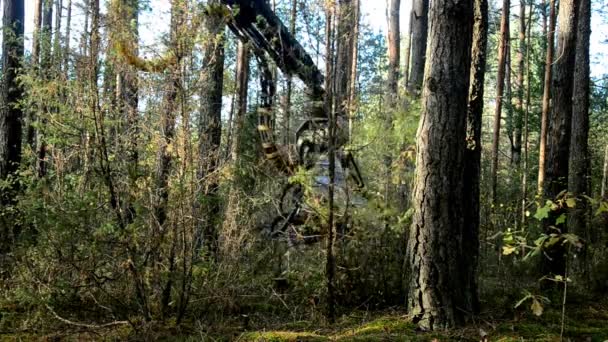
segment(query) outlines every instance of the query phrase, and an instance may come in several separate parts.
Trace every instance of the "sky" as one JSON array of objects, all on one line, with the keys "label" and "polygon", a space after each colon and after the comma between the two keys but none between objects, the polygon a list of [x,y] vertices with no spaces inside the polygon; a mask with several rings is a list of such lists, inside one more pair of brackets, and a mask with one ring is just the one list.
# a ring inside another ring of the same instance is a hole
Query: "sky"
[{"label": "sky", "polygon": [[[608,22],[602,20],[597,10],[604,8],[602,4],[607,0],[592,0],[593,5],[592,30],[590,50],[592,63],[592,76],[599,77],[608,74]],[[142,16],[140,31],[142,41],[145,45],[154,46],[158,44],[161,36],[167,32],[170,0],[149,0],[152,11]],[[387,29],[386,20],[386,10],[387,0],[361,0],[361,6],[362,20],[371,26],[374,30],[385,33]],[[25,0],[26,22],[26,37],[30,37],[26,43],[26,48],[31,47],[31,41],[34,6],[35,0]],[[78,9],[73,8],[73,21],[72,38],[77,39],[82,31],[84,14]],[[405,32],[408,26],[408,19],[412,0],[401,0],[401,31]],[[71,0],[76,4],[83,0]],[[513,8],[513,13],[517,13],[517,9]],[[68,1],[64,0],[64,4]]]}]

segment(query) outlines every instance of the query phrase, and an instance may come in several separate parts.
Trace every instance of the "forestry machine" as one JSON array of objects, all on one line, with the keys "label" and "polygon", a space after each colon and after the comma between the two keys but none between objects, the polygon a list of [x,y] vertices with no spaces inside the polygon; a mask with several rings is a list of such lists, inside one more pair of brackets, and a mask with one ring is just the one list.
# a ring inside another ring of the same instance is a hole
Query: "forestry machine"
[{"label": "forestry machine", "polygon": [[[221,0],[231,14],[228,26],[241,41],[249,43],[257,59],[260,71],[261,96],[257,113],[258,121],[257,128],[265,157],[274,164],[281,174],[287,177],[294,176],[298,168],[307,169],[312,176],[312,186],[305,187],[297,182],[290,182],[283,190],[280,202],[280,212],[271,225],[269,232],[272,237],[287,236],[289,241],[310,242],[317,241],[319,235],[315,236],[309,230],[303,235],[302,226],[310,228],[310,224],[319,218],[318,209],[309,203],[324,203],[327,198],[329,185],[329,167],[328,156],[330,115],[324,110],[325,92],[323,88],[324,78],[310,56],[271,9],[266,0]],[[276,86],[269,64],[270,59],[284,74],[298,77],[306,85],[307,104],[305,110],[305,119],[295,132],[295,146],[278,146],[275,141],[273,130],[273,109]],[[357,165],[351,153],[343,147],[347,140],[338,138],[336,144],[335,185],[338,210],[346,210],[348,193],[347,182],[351,182],[359,189],[363,188],[364,184]],[[350,202],[356,205],[361,198],[351,197]],[[340,126],[336,128],[337,137],[343,136]],[[295,151],[296,158],[290,157],[290,150]],[[346,215],[343,215],[341,224],[345,223]]]}]

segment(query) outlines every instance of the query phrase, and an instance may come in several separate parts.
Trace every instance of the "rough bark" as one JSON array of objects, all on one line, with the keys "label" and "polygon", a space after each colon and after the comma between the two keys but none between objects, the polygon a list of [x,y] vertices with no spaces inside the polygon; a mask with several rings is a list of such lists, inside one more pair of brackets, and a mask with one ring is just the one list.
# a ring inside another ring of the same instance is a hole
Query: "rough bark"
[{"label": "rough bark", "polygon": [[[590,25],[591,17],[590,0],[580,0],[580,6],[578,14],[576,45],[576,64],[574,72],[574,92],[572,112],[571,140],[570,145],[568,189],[570,193],[578,198],[576,207],[572,209],[568,217],[568,223],[569,231],[589,241],[590,234],[587,229],[587,202],[583,195],[590,195],[588,190],[590,164],[588,148],[589,119],[590,85],[589,46],[591,29]],[[586,260],[584,251],[576,258],[577,274],[586,274]]]},{"label": "rough bark", "polygon": [[538,193],[543,196],[545,180],[547,152],[547,134],[549,127],[549,114],[552,94],[551,83],[553,68],[554,37],[556,24],[555,4],[555,0],[550,0],[549,26],[547,34],[545,70],[543,89],[543,94],[541,118],[541,128],[539,146],[539,159],[538,182]]},{"label": "rough bark", "polygon": [[470,83],[468,102],[466,136],[467,147],[464,156],[464,183],[463,188],[464,214],[463,249],[470,252],[463,254],[462,264],[469,268],[464,272],[462,281],[467,287],[466,293],[470,296],[467,304],[473,308],[473,313],[477,313],[480,309],[477,295],[478,291],[477,279],[476,277],[479,255],[480,195],[481,155],[482,144],[481,140],[482,128],[482,119],[484,104],[484,88],[486,65],[488,22],[488,0],[475,0],[474,5],[474,20],[471,61]]},{"label": "rough bark", "polygon": [[423,84],[426,55],[428,28],[428,22],[429,0],[414,0],[413,3],[410,17],[411,25],[411,67],[408,85],[408,91],[413,94],[415,94],[419,92]]},{"label": "rough bark", "polygon": [[236,116],[234,119],[234,125],[232,132],[231,158],[233,162],[237,161],[240,149],[241,140],[240,137],[242,131],[247,110],[247,96],[249,77],[249,63],[250,59],[248,47],[243,43],[239,41],[237,51],[236,80],[236,91],[237,95],[236,102]]},{"label": "rough bark", "polygon": [[[4,30],[2,42],[2,80],[0,118],[0,180],[4,180],[18,170],[21,159],[22,110],[18,104],[24,94],[17,79],[24,54],[23,38],[24,34],[24,0],[4,0],[3,22]],[[1,203],[5,203],[3,198]]]},{"label": "rough bark", "polygon": [[514,127],[512,139],[511,160],[515,166],[519,167],[521,161],[522,145],[522,137],[524,105],[524,74],[525,68],[524,57],[526,53],[526,4],[525,0],[520,0],[519,23],[519,32],[518,36],[519,40],[519,44],[517,54],[517,92],[514,117]]},{"label": "rough bark", "polygon": [[[34,22],[31,61],[32,70],[37,74],[39,70],[40,56],[40,31],[42,20],[42,4],[43,0],[36,0],[34,6]],[[36,112],[33,108],[27,111],[27,123],[26,142],[31,147],[32,151],[36,150],[36,144],[35,139],[36,135],[36,131],[34,123],[36,119]]]},{"label": "rough bark", "polygon": [[469,300],[473,295],[467,282],[461,281],[474,276],[470,267],[462,264],[465,252],[463,242],[465,237],[464,214],[464,156],[466,145],[467,100],[469,91],[473,13],[473,3],[468,1],[457,1],[438,0],[432,2],[429,14],[430,21],[429,44],[422,101],[422,113],[418,134],[418,141],[416,179],[414,194],[414,206],[415,212],[408,242],[407,262],[410,269],[409,291],[407,301],[411,316],[422,329],[429,330],[447,329],[463,323],[467,314],[474,311]]},{"label": "rough bark", "polygon": [[350,96],[349,91],[352,60],[352,55],[354,40],[353,30],[354,30],[354,13],[352,0],[339,0],[338,3],[336,17],[337,26],[336,47],[336,61],[335,70],[336,74],[335,83],[335,91],[334,95],[337,105],[336,109],[337,113],[337,118],[339,127],[346,127],[347,117],[349,112],[348,103]]},{"label": "rough bark", "polygon": [[[210,15],[205,18],[205,30],[208,35],[204,45],[203,66],[201,73],[201,82],[199,120],[199,167],[197,175],[198,184],[201,188],[197,197],[196,207],[198,212],[196,217],[198,221],[197,234],[201,234],[203,241],[209,252],[213,255],[217,255],[217,229],[220,211],[219,184],[215,177],[211,177],[212,180],[205,183],[205,178],[213,174],[219,166],[222,125],[221,120],[224,61],[224,46],[225,40],[223,20],[220,16]],[[207,204],[204,208],[200,208],[200,203],[204,197]],[[217,5],[216,1],[211,5]]]},{"label": "rough bark", "polygon": [[[526,49],[526,78],[527,82],[526,93],[526,101],[523,122],[523,162],[521,188],[521,215],[520,222],[524,230],[526,229],[528,194],[528,179],[529,157],[529,148],[528,144],[529,140],[529,120],[531,101],[531,75],[530,48]],[[527,33],[526,37],[527,41],[527,46],[530,47],[532,18],[534,2],[530,1],[528,14]]]},{"label": "rough bark", "polygon": [[509,41],[509,28],[510,6],[510,0],[503,0],[503,6],[500,29],[500,39],[498,55],[497,87],[496,90],[496,105],[494,117],[494,125],[492,149],[491,180],[491,199],[493,204],[495,204],[497,199],[497,183],[498,161],[500,142],[501,114],[502,114],[503,98],[505,82],[505,72]]},{"label": "rough bark", "polygon": [[[554,200],[562,191],[567,189],[569,170],[569,151],[570,147],[573,105],[573,82],[576,53],[577,18],[576,13],[579,0],[561,0],[559,11],[559,23],[557,56],[561,56],[554,63],[554,72],[552,81],[553,101],[553,107],[551,112],[550,125],[547,137],[548,149],[547,161],[545,173],[545,194],[548,199]],[[546,249],[547,258],[543,258],[543,270],[546,274],[565,275],[565,248],[561,243]],[[555,220],[562,212],[553,212],[545,222],[545,229],[548,234],[554,232],[550,226],[555,226],[563,232],[567,232],[566,225],[562,224],[557,225]]]}]

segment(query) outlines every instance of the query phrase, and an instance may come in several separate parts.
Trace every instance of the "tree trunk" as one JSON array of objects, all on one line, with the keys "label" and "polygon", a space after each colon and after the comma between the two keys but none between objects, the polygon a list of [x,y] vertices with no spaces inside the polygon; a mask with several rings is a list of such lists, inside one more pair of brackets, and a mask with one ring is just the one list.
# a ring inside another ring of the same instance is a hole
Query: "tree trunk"
[{"label": "tree trunk", "polygon": [[526,5],[525,0],[520,0],[519,25],[519,45],[517,53],[517,92],[514,122],[514,129],[512,139],[513,143],[511,153],[511,158],[512,162],[515,166],[519,167],[521,161],[522,143],[522,134],[524,110],[524,57],[526,53]]},{"label": "tree trunk", "polygon": [[400,0],[390,0],[388,10],[387,8],[388,20],[388,64],[389,62],[388,71],[388,95],[390,108],[394,108],[394,105],[397,103],[398,89],[400,58],[400,18]]},{"label": "tree trunk", "polygon": [[357,108],[356,100],[357,98],[357,85],[358,49],[360,21],[360,0],[353,0],[354,15],[353,44],[352,43],[351,61],[349,93],[349,101],[348,105],[349,111],[348,116],[349,120],[348,127],[348,140],[352,142],[353,130],[353,123]]},{"label": "tree trunk", "polygon": [[[334,105],[334,92],[336,79],[335,77],[336,61],[334,54],[334,46],[336,33],[335,22],[335,17],[336,7],[334,3],[327,3],[325,11],[326,15],[325,39],[326,47],[326,72],[325,87],[327,91],[325,99],[325,112],[328,113],[330,121],[330,148],[331,146],[330,156],[334,154],[334,163],[335,158],[333,146],[335,136],[332,130],[335,126],[335,115],[333,114],[336,109]],[[327,294],[327,316],[330,323],[335,322],[336,311],[335,288],[335,278],[336,268],[334,252],[334,230],[333,193],[333,184],[330,192],[331,196],[329,205],[328,230],[328,234],[326,246],[326,258],[325,262]],[[332,162],[331,169],[336,166]]]},{"label": "tree trunk", "polygon": [[[24,0],[4,0],[4,7],[3,20],[4,32],[2,42],[2,80],[0,116],[0,180],[6,180],[8,176],[14,173],[18,170],[21,160],[22,110],[19,103],[23,96],[23,91],[18,81],[19,71],[24,53],[23,39],[24,33]],[[0,197],[0,203],[4,204],[6,199]]]},{"label": "tree trunk", "polygon": [[[352,61],[352,56],[354,40],[353,30],[354,30],[354,13],[352,0],[338,0],[336,20],[337,25],[336,56],[336,63],[335,68],[336,76],[335,81],[336,83],[334,96],[337,105],[335,109],[337,113],[337,120],[340,127],[346,127],[346,121],[349,111],[348,104],[350,97],[349,91]],[[337,134],[342,135],[343,132],[334,132]]]},{"label": "tree trunk", "polygon": [[[400,30],[399,26],[400,22],[400,0],[390,0],[387,12],[388,18],[388,72],[387,83],[388,93],[386,98],[387,106],[384,112],[384,131],[388,134],[393,131],[393,117],[398,101],[398,87],[400,59]],[[391,152],[394,148],[390,145],[386,147],[386,154],[384,158],[385,175],[384,173],[385,185],[384,195],[386,208],[392,201],[392,158]]]},{"label": "tree trunk", "polygon": [[[530,48],[526,48],[526,78],[527,82],[526,95],[526,100],[523,124],[523,163],[521,187],[521,216],[520,221],[524,231],[527,227],[526,223],[527,217],[526,213],[527,211],[527,205],[528,189],[527,185],[528,181],[529,149],[528,145],[529,139],[529,118],[531,102],[531,75]],[[530,0],[529,7],[527,29],[527,47],[530,47],[531,37],[532,16],[534,3]]]},{"label": "tree trunk", "polygon": [[416,180],[414,194],[414,206],[415,212],[408,242],[407,262],[410,268],[409,294],[407,303],[413,320],[424,330],[448,329],[464,323],[466,316],[474,310],[470,298],[475,296],[468,281],[461,280],[474,278],[474,267],[462,263],[468,250],[464,250],[463,240],[469,236],[464,225],[464,191],[464,162],[468,96],[470,79],[471,53],[471,43],[473,28],[473,3],[467,1],[455,2],[443,0],[436,0],[431,2],[429,42],[428,66],[424,74],[425,81],[422,96],[422,115],[418,132],[418,142]]},{"label": "tree trunk", "polygon": [[62,13],[63,7],[62,0],[55,0],[55,24],[54,28],[53,49],[53,66],[56,70],[56,74],[59,74],[61,70],[62,60],[63,62],[62,55],[63,52],[60,45],[61,41],[61,31]]},{"label": "tree trunk", "polygon": [[545,182],[547,151],[547,135],[549,127],[549,114],[552,94],[551,83],[553,68],[554,37],[556,24],[555,0],[550,0],[549,26],[547,34],[545,72],[543,90],[542,110],[541,117],[541,128],[539,146],[539,160],[538,183],[538,193],[542,196],[544,193],[544,186]]},{"label": "tree trunk", "polygon": [[249,76],[249,63],[250,59],[249,54],[249,48],[239,40],[237,51],[236,80],[236,91],[237,95],[236,104],[236,117],[233,119],[234,121],[232,132],[231,158],[233,162],[237,161],[240,150],[241,138],[245,118],[247,110],[247,99]]},{"label": "tree trunk", "polygon": [[[49,80],[52,64],[52,54],[51,45],[53,5],[53,0],[45,0],[43,3],[43,14],[41,36],[41,77]],[[39,131],[37,135],[38,141],[37,145],[38,151],[38,176],[43,177],[46,175],[48,166],[46,152],[47,147],[43,132]],[[44,118],[39,118],[40,126],[45,128],[46,121]],[[45,105],[42,109],[43,112],[48,112],[49,108]]]},{"label": "tree trunk", "polygon": [[[590,90],[590,70],[589,61],[590,25],[591,17],[590,0],[580,0],[579,4],[576,43],[576,64],[574,72],[574,91],[572,114],[571,140],[570,145],[568,189],[570,193],[578,198],[576,207],[571,209],[568,219],[568,225],[569,231],[583,238],[587,241],[591,241],[587,226],[587,216],[588,210],[587,201],[582,195],[590,196],[588,187],[590,163],[588,148]],[[587,264],[584,250],[576,259],[577,273],[585,276]]]},{"label": "tree trunk", "polygon": [[[578,0],[561,0],[559,11],[559,23],[557,56],[561,57],[554,62],[554,73],[552,82],[553,100],[553,107],[551,112],[550,127],[547,137],[548,147],[547,163],[545,173],[545,194],[548,199],[554,200],[562,191],[567,189],[567,184],[569,173],[569,151],[570,147],[573,105],[573,83],[576,54],[577,12]],[[560,243],[544,250],[548,257],[543,258],[544,274],[565,275],[566,248]],[[556,224],[555,220],[563,211],[553,211],[545,223],[546,233],[553,233],[551,226],[555,226],[563,232],[567,231],[565,224]]]},{"label": "tree trunk", "polygon": [[607,144],[604,159],[604,163],[602,180],[601,189],[601,198],[606,201],[608,201],[608,146]]},{"label": "tree trunk", "polygon": [[429,0],[413,0],[412,8],[410,17],[411,27],[411,68],[409,77],[408,90],[410,94],[417,94],[420,90],[423,84],[423,80],[425,64],[428,28],[428,22]]},{"label": "tree trunk", "polygon": [[497,178],[500,141],[501,115],[502,111],[504,87],[505,85],[505,72],[509,41],[509,28],[510,6],[510,0],[503,0],[503,7],[501,19],[500,34],[500,39],[498,55],[497,87],[496,90],[496,105],[494,119],[494,126],[492,150],[491,179],[491,199],[493,204],[495,204],[497,199]]},{"label": "tree trunk", "polygon": [[[38,75],[40,59],[40,31],[42,20],[42,4],[43,0],[36,0],[34,6],[34,23],[33,34],[32,51],[31,60],[32,68],[35,72],[36,75]],[[36,113],[35,109],[28,109],[28,117],[26,138],[27,144],[31,147],[32,151],[36,151],[36,131],[34,123],[36,119]]]},{"label": "tree trunk", "polygon": [[[287,75],[286,94],[283,103],[283,111],[284,117],[283,119],[284,123],[282,128],[284,133],[283,138],[283,143],[287,146],[291,141],[291,134],[290,124],[291,116],[291,100],[293,88],[293,80],[291,75]],[[290,25],[290,32],[295,38],[296,32],[297,10],[298,0],[291,0]]]},{"label": "tree trunk", "polygon": [[64,48],[63,57],[63,70],[67,80],[69,74],[70,48],[71,31],[72,9],[72,0],[68,0],[67,6],[66,21],[66,28]]},{"label": "tree trunk", "polygon": [[407,35],[404,60],[403,77],[403,84],[407,92],[408,87],[410,76],[411,57],[412,39],[412,22],[410,19],[408,27]]},{"label": "tree trunk", "polygon": [[[221,209],[219,195],[219,184],[217,180],[205,181],[206,177],[214,173],[219,166],[222,125],[221,120],[223,85],[225,32],[222,17],[215,15],[205,17],[205,29],[208,36],[205,42],[203,60],[203,66],[201,70],[201,83],[199,121],[199,155],[198,184],[202,187],[196,200],[195,208],[199,208],[195,216],[198,221],[197,234],[201,235],[208,252],[217,257],[217,241],[218,233],[216,228],[219,224],[219,217]],[[206,198],[203,202],[208,203],[203,209],[200,204],[202,196]],[[218,4],[214,1],[213,6]]]},{"label": "tree trunk", "polygon": [[469,267],[463,274],[462,282],[467,286],[466,293],[470,296],[466,304],[473,308],[473,313],[477,313],[479,309],[477,278],[476,278],[479,255],[480,193],[481,156],[482,142],[482,119],[484,103],[484,88],[487,52],[488,14],[488,0],[475,0],[474,5],[474,20],[471,69],[466,132],[467,147],[464,154],[464,173],[463,196],[464,214],[463,249],[470,252],[463,254],[462,265]]}]

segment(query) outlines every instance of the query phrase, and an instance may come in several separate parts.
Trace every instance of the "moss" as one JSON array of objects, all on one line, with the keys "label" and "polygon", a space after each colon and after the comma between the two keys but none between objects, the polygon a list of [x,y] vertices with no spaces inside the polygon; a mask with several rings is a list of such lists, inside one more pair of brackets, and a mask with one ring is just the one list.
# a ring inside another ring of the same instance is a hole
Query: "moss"
[{"label": "moss", "polygon": [[329,338],[314,333],[306,332],[275,331],[270,331],[268,332],[258,332],[246,333],[241,336],[241,341],[254,341],[275,342],[318,341],[329,341]]}]

